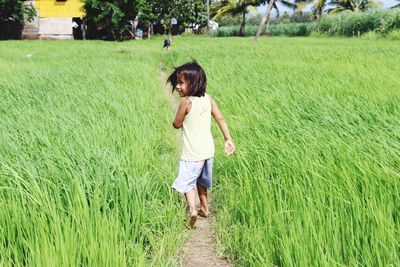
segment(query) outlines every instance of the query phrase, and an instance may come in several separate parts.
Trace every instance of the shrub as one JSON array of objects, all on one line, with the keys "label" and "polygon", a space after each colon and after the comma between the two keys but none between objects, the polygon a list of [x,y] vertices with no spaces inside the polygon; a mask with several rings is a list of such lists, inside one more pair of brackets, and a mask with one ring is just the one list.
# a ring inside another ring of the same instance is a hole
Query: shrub
[{"label": "shrub", "polygon": [[84,0],[83,10],[85,10],[88,28],[87,37],[90,39],[123,40],[131,37],[129,30],[131,27],[129,21],[134,21],[139,12],[139,0],[117,0],[112,2],[104,0]]},{"label": "shrub", "polygon": [[400,29],[400,9],[394,9],[392,10],[377,10],[369,12],[344,12],[338,15],[329,15],[322,18],[318,27],[320,31],[327,33],[330,35],[345,35],[349,36],[358,34],[358,32],[363,33],[371,31],[375,31],[379,33],[387,33],[395,29]]},{"label": "shrub", "polygon": [[400,40],[400,30],[394,30],[390,32],[389,33],[388,35],[389,39],[396,40]]},{"label": "shrub", "polygon": [[[270,27],[270,36],[307,36],[311,34],[316,28],[315,23],[289,23],[287,24],[275,24],[277,25],[271,24]],[[238,36],[239,28],[238,26],[230,26],[226,27],[221,27],[216,30],[212,31],[212,37],[221,37]],[[245,29],[245,36],[255,36],[259,26],[247,26]],[[265,34],[266,27],[263,25],[262,34]]]},{"label": "shrub", "polygon": [[311,32],[309,36],[310,37],[326,37],[328,36],[327,33],[320,32],[314,31],[315,32]]},{"label": "shrub", "polygon": [[17,39],[21,37],[21,33],[24,23],[24,18],[31,22],[36,14],[36,11],[32,5],[25,5],[23,0],[0,0],[0,40],[7,39]]},{"label": "shrub", "polygon": [[196,37],[196,35],[192,32],[185,32],[183,33],[179,36],[186,37]]},{"label": "shrub", "polygon": [[372,40],[374,40],[378,39],[382,36],[374,31],[370,31],[368,32],[367,32],[363,34],[362,34],[361,38],[363,39]]}]

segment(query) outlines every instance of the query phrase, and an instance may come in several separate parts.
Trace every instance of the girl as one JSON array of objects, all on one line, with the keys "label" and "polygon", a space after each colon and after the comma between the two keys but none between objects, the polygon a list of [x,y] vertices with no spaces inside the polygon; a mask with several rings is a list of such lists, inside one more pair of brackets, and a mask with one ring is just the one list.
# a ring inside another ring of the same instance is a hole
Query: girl
[{"label": "girl", "polygon": [[[172,84],[172,91],[176,90],[183,99],[179,106],[172,126],[177,129],[182,128],[182,152],[179,164],[179,175],[171,186],[179,192],[185,194],[190,214],[189,227],[194,229],[198,214],[206,218],[209,214],[207,190],[212,188],[212,167],[214,156],[214,144],[211,132],[211,114],[217,123],[225,139],[225,151],[228,156],[234,154],[235,148],[226,123],[221,112],[212,98],[206,92],[206,76],[204,71],[196,61],[192,61],[176,68],[166,81]],[[196,188],[198,192],[201,207],[198,213],[196,209],[195,202]]]}]

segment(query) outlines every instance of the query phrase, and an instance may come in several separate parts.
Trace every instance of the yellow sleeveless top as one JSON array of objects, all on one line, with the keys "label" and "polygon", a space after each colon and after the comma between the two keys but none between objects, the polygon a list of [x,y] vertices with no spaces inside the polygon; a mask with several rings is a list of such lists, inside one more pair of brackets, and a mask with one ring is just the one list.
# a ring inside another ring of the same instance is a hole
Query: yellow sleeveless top
[{"label": "yellow sleeveless top", "polygon": [[189,161],[199,161],[207,159],[214,156],[214,143],[211,131],[211,102],[209,97],[206,93],[204,97],[199,97],[193,96],[189,97],[191,101],[191,109],[188,114],[186,114],[182,127],[182,150],[181,159]]}]

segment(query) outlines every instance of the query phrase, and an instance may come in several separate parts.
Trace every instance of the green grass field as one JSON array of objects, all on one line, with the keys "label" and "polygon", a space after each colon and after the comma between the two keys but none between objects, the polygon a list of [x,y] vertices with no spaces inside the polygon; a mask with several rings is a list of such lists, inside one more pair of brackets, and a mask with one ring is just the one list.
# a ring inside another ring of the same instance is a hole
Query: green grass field
[{"label": "green grass field", "polygon": [[117,43],[105,42],[11,41],[0,44],[0,265],[5,266],[167,266],[179,265],[176,254],[185,241],[184,205],[177,193],[171,191],[170,186],[176,175],[179,155],[179,140],[171,124],[174,112],[163,91],[160,70],[181,64],[195,57],[208,74],[208,91],[216,100],[225,116],[237,147],[237,154],[229,159],[223,155],[222,138],[215,124],[213,130],[217,149],[214,174],[215,188],[213,192],[218,247],[238,266],[400,266],[400,94],[398,76],[400,61],[400,47],[396,41],[335,38],[289,38],[263,39],[255,46],[249,38],[204,38],[180,37],[173,40],[172,50],[168,53],[162,51],[162,39]]}]

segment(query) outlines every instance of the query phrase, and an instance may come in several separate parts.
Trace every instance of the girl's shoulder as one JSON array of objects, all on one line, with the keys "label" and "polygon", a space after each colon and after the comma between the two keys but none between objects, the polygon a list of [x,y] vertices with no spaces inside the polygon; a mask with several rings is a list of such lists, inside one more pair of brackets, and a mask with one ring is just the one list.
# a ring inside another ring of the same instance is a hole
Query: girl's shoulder
[{"label": "girl's shoulder", "polygon": [[214,99],[210,96],[212,95],[210,95],[206,93],[205,92],[205,97],[207,97],[210,101],[211,103],[213,100]]},{"label": "girl's shoulder", "polygon": [[206,93],[205,92],[204,96],[189,96],[189,98],[192,102],[195,101],[197,102],[198,101],[202,102],[207,99],[208,100],[212,101],[212,99],[210,95]]},{"label": "girl's shoulder", "polygon": [[192,98],[189,96],[185,96],[187,97],[183,97],[185,98],[181,100],[181,102],[187,105],[190,105],[192,102]]},{"label": "girl's shoulder", "polygon": [[190,98],[194,98],[197,99],[195,98],[199,99],[210,98],[211,100],[211,96],[207,93],[204,93],[204,96],[190,96]]}]

